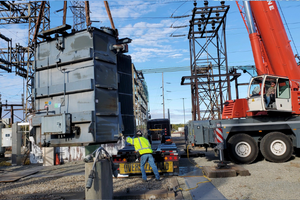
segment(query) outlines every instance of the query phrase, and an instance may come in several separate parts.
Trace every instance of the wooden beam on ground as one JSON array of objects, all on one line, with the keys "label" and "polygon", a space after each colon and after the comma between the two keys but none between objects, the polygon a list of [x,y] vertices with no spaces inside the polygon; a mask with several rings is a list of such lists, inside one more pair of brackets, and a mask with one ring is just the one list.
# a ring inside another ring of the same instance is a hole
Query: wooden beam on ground
[{"label": "wooden beam on ground", "polygon": [[19,180],[19,179],[32,174],[39,172],[43,167],[36,167],[36,168],[24,170],[19,171],[15,172],[11,172],[4,174],[0,176],[0,183],[7,182],[13,182]]}]

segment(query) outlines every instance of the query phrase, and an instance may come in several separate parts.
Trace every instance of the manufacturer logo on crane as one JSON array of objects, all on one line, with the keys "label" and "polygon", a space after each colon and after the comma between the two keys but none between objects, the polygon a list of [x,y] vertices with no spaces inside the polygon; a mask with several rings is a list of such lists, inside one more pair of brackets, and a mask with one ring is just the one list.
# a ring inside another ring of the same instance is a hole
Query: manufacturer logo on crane
[{"label": "manufacturer logo on crane", "polygon": [[270,11],[275,9],[273,4],[272,1],[268,1],[269,11],[270,9]]}]

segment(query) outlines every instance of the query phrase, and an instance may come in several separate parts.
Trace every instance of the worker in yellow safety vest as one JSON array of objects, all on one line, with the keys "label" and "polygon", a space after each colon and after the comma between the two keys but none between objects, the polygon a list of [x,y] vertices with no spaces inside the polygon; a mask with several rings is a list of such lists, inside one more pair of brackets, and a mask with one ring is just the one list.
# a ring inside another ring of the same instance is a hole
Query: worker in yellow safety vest
[{"label": "worker in yellow safety vest", "polygon": [[140,159],[140,166],[142,174],[142,178],[144,182],[147,182],[147,178],[146,173],[144,167],[147,161],[151,167],[154,173],[156,180],[157,181],[161,181],[160,176],[158,172],[157,166],[155,164],[154,159],[152,155],[152,151],[153,153],[151,146],[149,142],[146,138],[142,136],[142,133],[139,129],[136,133],[137,138],[136,136],[135,138],[127,137],[126,140],[129,144],[134,145],[135,151],[141,156]]}]

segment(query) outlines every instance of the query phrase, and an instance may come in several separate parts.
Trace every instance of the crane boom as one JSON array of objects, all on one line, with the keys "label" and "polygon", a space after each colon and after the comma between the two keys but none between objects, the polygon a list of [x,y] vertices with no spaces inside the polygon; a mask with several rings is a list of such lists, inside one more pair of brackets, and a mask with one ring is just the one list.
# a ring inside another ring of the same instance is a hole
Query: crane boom
[{"label": "crane boom", "polygon": [[300,94],[300,69],[296,61],[287,35],[276,3],[275,1],[247,1],[242,7],[237,1],[237,4],[249,34],[253,54],[258,76],[251,79],[248,90],[248,94],[246,99],[238,99],[234,101],[227,101],[224,105],[222,117],[223,119],[247,117],[262,115],[281,115],[282,112],[289,113],[293,115],[300,115],[300,106],[299,102]]},{"label": "crane boom", "polygon": [[291,46],[282,21],[275,1],[251,1],[250,4],[254,16],[256,20],[256,24],[260,32],[263,43],[266,50],[267,55],[270,61],[271,68],[273,69],[275,75],[281,76],[285,76],[292,80],[300,79],[300,69],[296,62]]},{"label": "crane boom", "polygon": [[[254,57],[257,69],[258,75],[265,74],[269,74],[288,77],[291,80],[300,80],[300,69],[296,62],[291,46],[278,10],[276,2],[272,1],[250,1],[244,3],[245,7],[246,16],[248,25],[249,35],[252,47]],[[255,29],[251,32],[249,27],[254,27],[250,25],[255,22],[256,32]],[[260,40],[261,44],[263,50],[259,50],[258,44],[257,40]],[[251,20],[253,15],[253,22]]]}]

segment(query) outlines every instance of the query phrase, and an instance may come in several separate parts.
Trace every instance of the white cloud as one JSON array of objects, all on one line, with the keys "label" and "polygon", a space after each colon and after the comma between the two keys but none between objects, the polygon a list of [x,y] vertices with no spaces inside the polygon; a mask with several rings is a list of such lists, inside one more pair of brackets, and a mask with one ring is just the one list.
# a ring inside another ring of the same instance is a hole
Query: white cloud
[{"label": "white cloud", "polygon": [[[129,46],[129,53],[131,56],[134,63],[141,63],[149,61],[154,58],[160,58],[155,61],[163,62],[167,58],[177,59],[182,57],[184,53],[188,53],[186,49],[179,49],[174,47],[175,43],[180,44],[179,42],[182,42],[182,38],[169,37],[172,33],[177,31],[179,29],[169,28],[173,25],[174,26],[182,25],[187,23],[187,19],[167,19],[157,20],[152,18],[150,22],[144,20],[148,20],[148,18],[143,16],[149,13],[155,13],[160,7],[165,6],[164,4],[140,1],[109,1],[109,5],[115,26],[118,30],[120,37],[128,37],[132,39],[132,42]],[[97,2],[90,2],[91,16],[94,20],[99,20],[103,22],[102,25],[110,27],[110,23],[103,3]],[[168,16],[168,12],[160,14],[163,16]],[[187,42],[186,38],[184,42]]]},{"label": "white cloud", "polygon": [[174,58],[178,58],[183,56],[183,54],[172,54],[174,55],[170,55],[169,57]]},{"label": "white cloud", "polygon": [[[14,48],[16,43],[17,43],[25,47],[27,46],[28,42],[28,26],[27,24],[26,28],[22,28],[22,25],[11,24],[9,25],[1,26],[5,28],[0,28],[0,33],[6,37],[10,39],[12,39],[12,44]],[[3,48],[7,48],[7,43],[5,40],[1,39],[0,40],[0,46]]]},{"label": "white cloud", "polygon": [[128,16],[129,17],[133,17],[137,18],[145,14],[155,11],[157,7],[157,5],[153,5],[149,6],[149,2],[139,1],[118,1],[113,4],[111,4],[111,12],[113,16],[118,17],[124,17]]},{"label": "white cloud", "polygon": [[190,57],[187,57],[185,58],[178,62],[181,62],[190,61]]},{"label": "white cloud", "polygon": [[172,56],[170,55],[176,54],[177,50],[166,47],[164,48],[152,48],[148,47],[150,48],[133,48],[133,53],[130,54],[134,62],[143,62],[151,60],[151,58],[162,57],[167,57],[165,58]]},{"label": "white cloud", "polygon": [[[128,19],[128,18],[132,18],[136,19],[148,13],[153,12],[155,11],[158,6],[159,5],[153,5],[149,6],[149,2],[139,1],[109,1],[109,6],[112,17],[114,21],[115,25],[117,25],[121,22]],[[109,22],[109,19],[103,2],[95,1],[90,1],[91,18],[97,20],[97,19],[105,23],[105,22]]]},{"label": "white cloud", "polygon": [[0,90],[1,98],[2,102],[3,102],[8,99],[8,103],[17,102],[21,103],[21,95],[23,92],[23,78],[22,78],[18,76],[14,75],[14,73],[1,73],[0,78],[1,92]]}]

